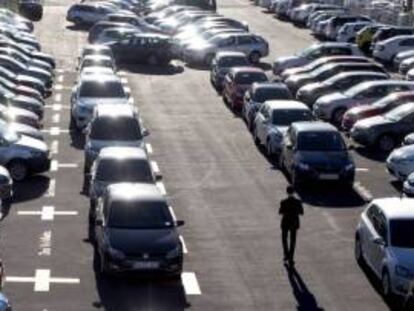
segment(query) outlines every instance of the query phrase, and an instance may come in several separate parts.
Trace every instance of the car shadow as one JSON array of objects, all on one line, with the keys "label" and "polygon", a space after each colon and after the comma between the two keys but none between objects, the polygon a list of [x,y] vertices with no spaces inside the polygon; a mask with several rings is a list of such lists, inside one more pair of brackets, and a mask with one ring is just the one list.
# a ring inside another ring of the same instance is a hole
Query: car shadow
[{"label": "car shadow", "polygon": [[272,65],[268,63],[264,62],[260,62],[260,63],[254,65],[254,66],[259,68],[263,70],[264,71],[268,71],[272,70]]},{"label": "car shadow", "polygon": [[68,25],[67,24],[66,29],[73,31],[80,31],[84,32],[88,31],[91,27],[91,26],[84,25],[80,25],[70,24],[72,25]]},{"label": "car shadow", "polygon": [[355,146],[354,151],[359,155],[373,161],[380,162],[385,162],[389,154],[390,153],[381,152],[377,150],[372,149],[359,146]]},{"label": "car shadow", "polygon": [[403,194],[403,183],[401,181],[397,180],[394,180],[390,181],[391,186],[398,192],[398,193]]},{"label": "car shadow", "polygon": [[97,269],[97,257],[95,253],[94,261],[95,277],[97,290],[99,297],[99,301],[92,302],[92,307],[96,309],[100,309],[108,311],[114,311],[157,310],[182,311],[191,306],[186,299],[185,291],[180,279],[169,280],[154,278],[138,278],[126,277],[124,278],[112,276],[101,276]]},{"label": "car shadow", "polygon": [[273,17],[275,19],[279,21],[287,23],[290,22],[289,18],[287,16],[283,16],[275,14]]},{"label": "car shadow", "polygon": [[27,201],[35,199],[45,194],[49,187],[50,179],[48,176],[40,175],[29,176],[26,180],[17,183],[17,182],[13,184],[13,194],[12,203],[15,203]]},{"label": "car shadow", "polygon": [[315,297],[312,293],[308,288],[301,276],[294,266],[285,265],[285,267],[290,285],[291,285],[294,297],[297,303],[297,309],[295,310],[302,311],[324,311],[324,309],[318,306],[318,303]]},{"label": "car shadow", "polygon": [[77,129],[73,121],[71,120],[69,127],[69,131],[71,140],[71,146],[79,150],[83,150],[85,145],[85,137],[81,131]]},{"label": "car shadow", "polygon": [[173,75],[180,74],[184,72],[184,67],[180,65],[176,65],[170,64],[163,66],[154,66],[139,64],[120,64],[119,69],[124,70],[128,72],[137,74],[156,75]]}]

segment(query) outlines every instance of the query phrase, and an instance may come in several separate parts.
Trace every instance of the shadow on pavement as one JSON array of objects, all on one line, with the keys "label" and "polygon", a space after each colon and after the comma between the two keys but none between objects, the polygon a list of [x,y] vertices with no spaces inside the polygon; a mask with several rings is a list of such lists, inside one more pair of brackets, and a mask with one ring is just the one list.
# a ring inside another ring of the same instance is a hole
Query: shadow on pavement
[{"label": "shadow on pavement", "polygon": [[[95,263],[95,274],[97,290],[100,298],[100,302],[93,302],[92,305],[95,309],[99,309],[109,311],[122,311],[149,310],[181,311],[191,306],[186,300],[185,292],[180,280],[169,280],[142,278],[137,279],[116,277],[101,276],[97,270],[97,263]],[[95,255],[95,262],[97,256]]]},{"label": "shadow on pavement", "polygon": [[184,67],[177,65],[169,64],[165,66],[151,66],[147,65],[129,64],[120,64],[119,67],[120,70],[124,70],[128,72],[137,74],[156,75],[172,75],[179,74],[183,72],[184,72]]},{"label": "shadow on pavement", "polygon": [[79,150],[83,150],[84,148],[85,142],[85,138],[82,132],[81,131],[76,129],[75,125],[71,119],[71,121],[69,127],[70,131],[69,131],[71,139],[71,146]]},{"label": "shadow on pavement", "polygon": [[388,153],[381,152],[377,150],[366,148],[362,148],[364,147],[357,146],[354,150],[357,154],[368,159],[378,162],[385,162],[388,156]]},{"label": "shadow on pavement", "polygon": [[34,175],[36,176],[31,176],[22,182],[14,183],[13,188],[13,196],[12,203],[15,203],[27,201],[35,199],[45,194],[49,187],[50,178],[46,176],[40,175]]},{"label": "shadow on pavement", "polygon": [[293,294],[297,302],[297,311],[324,311],[324,308],[319,307],[315,297],[309,290],[299,273],[294,266],[289,266],[285,265],[287,272],[289,281],[293,291]]},{"label": "shadow on pavement", "polygon": [[66,29],[74,31],[81,31],[85,32],[89,30],[90,28],[90,26],[82,25],[83,26],[79,25],[72,24],[67,26],[66,25]]}]

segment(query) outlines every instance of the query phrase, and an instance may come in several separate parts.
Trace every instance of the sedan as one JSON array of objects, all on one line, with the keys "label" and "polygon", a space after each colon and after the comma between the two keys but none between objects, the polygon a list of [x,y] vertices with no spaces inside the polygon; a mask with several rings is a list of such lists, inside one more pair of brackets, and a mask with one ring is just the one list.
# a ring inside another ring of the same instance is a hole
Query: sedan
[{"label": "sedan", "polygon": [[150,274],[160,274],[172,276],[181,276],[183,261],[183,247],[177,227],[184,225],[183,221],[176,220],[174,215],[165,198],[155,185],[141,184],[124,184],[109,185],[103,198],[98,200],[94,225],[94,238],[98,255],[99,273],[104,274],[123,274],[131,275],[131,273]]},{"label": "sedan", "polygon": [[386,160],[386,166],[389,173],[394,176],[400,181],[405,181],[410,174],[414,172],[414,145],[409,145],[407,146],[403,146],[399,148],[393,150]]}]

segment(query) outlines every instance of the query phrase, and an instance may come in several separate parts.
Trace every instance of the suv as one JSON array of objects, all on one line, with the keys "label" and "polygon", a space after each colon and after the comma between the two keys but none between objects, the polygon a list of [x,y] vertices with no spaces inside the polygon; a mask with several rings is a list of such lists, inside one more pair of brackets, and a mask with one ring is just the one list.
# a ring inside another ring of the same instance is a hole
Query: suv
[{"label": "suv", "polygon": [[414,249],[414,243],[412,233],[412,229],[414,225],[414,200],[409,198],[383,198],[373,200],[362,213],[355,234],[355,254],[356,260],[360,263],[366,263],[381,281],[383,295],[388,299],[395,295],[406,297],[414,280],[414,265],[412,260]]},{"label": "suv", "polygon": [[162,178],[159,172],[154,171],[146,153],[142,148],[117,146],[119,147],[104,147],[99,153],[91,169],[90,180],[89,194],[92,212],[94,210],[97,199],[102,196],[107,186],[111,184],[123,182],[140,183],[147,183],[154,184]]},{"label": "suv", "polygon": [[89,124],[85,130],[85,162],[84,169],[85,173],[89,172],[91,166],[102,148],[112,146],[127,146],[144,148],[144,136],[149,133],[142,127],[142,123],[137,117],[136,109],[131,105],[105,104],[101,104],[95,107],[94,114]]},{"label": "suv", "polygon": [[104,274],[140,273],[147,274],[162,274],[172,276],[178,276],[182,273],[183,259],[183,247],[177,227],[184,225],[184,222],[176,219],[164,196],[155,185],[124,183],[110,185],[102,198],[98,200],[96,211],[96,217],[94,221],[94,236],[97,253],[99,257],[99,273]]},{"label": "suv", "polygon": [[121,41],[114,42],[109,45],[111,48],[117,63],[144,63],[155,66],[156,65],[166,65],[172,60],[171,45],[169,37],[161,34],[135,34]]},{"label": "suv", "polygon": [[94,107],[100,104],[108,103],[115,104],[129,104],[129,94],[119,77],[112,75],[98,75],[90,74],[92,75],[83,76],[81,80],[76,84],[72,91],[71,100],[71,115],[77,129],[84,128],[89,122],[92,117]]},{"label": "suv", "polygon": [[297,186],[306,181],[341,181],[351,186],[353,183],[355,175],[355,166],[351,156],[348,152],[347,147],[339,131],[333,126],[327,123],[319,122],[298,122],[291,125],[284,136],[283,141],[282,150],[279,158],[280,168],[285,170],[290,177],[293,185]]}]

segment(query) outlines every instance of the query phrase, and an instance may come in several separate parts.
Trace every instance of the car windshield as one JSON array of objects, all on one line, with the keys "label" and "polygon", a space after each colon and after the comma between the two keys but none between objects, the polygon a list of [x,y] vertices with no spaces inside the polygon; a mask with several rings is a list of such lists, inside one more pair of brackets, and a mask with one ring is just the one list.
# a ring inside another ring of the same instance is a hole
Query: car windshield
[{"label": "car windshield", "polygon": [[394,220],[390,220],[390,242],[393,247],[408,248],[414,248],[414,219],[396,219]]},{"label": "car windshield", "polygon": [[414,113],[414,104],[407,104],[398,107],[390,111],[384,115],[384,118],[394,122],[398,121],[411,114]]},{"label": "car windshield", "polygon": [[80,69],[82,69],[86,67],[95,66],[109,67],[112,68],[113,66],[111,60],[105,59],[95,60],[97,59],[85,59],[82,63],[82,65]]},{"label": "car windshield", "polygon": [[92,81],[88,82],[85,82],[81,84],[80,91],[80,97],[101,98],[124,98],[126,97],[122,83],[117,81],[111,82],[107,82]]},{"label": "car windshield", "polygon": [[248,62],[246,58],[244,57],[223,57],[219,59],[218,65],[221,67],[228,67],[247,66],[248,64]]},{"label": "car windshield", "polygon": [[335,132],[306,132],[299,135],[297,144],[298,146],[298,150],[307,151],[341,151],[345,150],[345,145],[342,138],[339,133]]},{"label": "car windshield", "polygon": [[107,182],[132,182],[153,183],[154,180],[149,161],[140,159],[130,159],[126,160],[118,159],[103,159],[99,161],[96,173],[96,179],[100,181]]},{"label": "car windshield", "polygon": [[12,130],[10,128],[6,122],[2,120],[0,120],[0,136],[6,141],[11,144],[17,142],[20,138],[19,134]]},{"label": "car windshield", "polygon": [[134,201],[113,201],[111,204],[111,208],[108,220],[108,226],[112,228],[125,229],[157,229],[170,228],[175,224],[169,212],[168,207],[165,202],[155,201],[138,202]]},{"label": "car windshield", "polygon": [[292,124],[294,122],[304,121],[308,121],[312,120],[312,115],[310,111],[308,110],[304,110],[294,109],[290,110],[286,109],[277,110],[273,112],[272,124],[279,126],[288,126]]},{"label": "car windshield", "polygon": [[253,100],[257,102],[263,103],[268,100],[277,100],[290,99],[293,97],[292,96],[288,89],[284,88],[260,88],[254,93]]},{"label": "car windshield", "polygon": [[238,84],[251,84],[255,82],[265,82],[268,80],[265,74],[264,73],[256,72],[246,72],[242,73],[238,73],[235,78],[235,82]]},{"label": "car windshield", "polygon": [[94,140],[109,140],[130,141],[141,140],[142,138],[141,130],[138,121],[134,118],[114,118],[108,117],[106,118],[97,118],[92,122],[89,137]]}]

